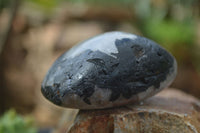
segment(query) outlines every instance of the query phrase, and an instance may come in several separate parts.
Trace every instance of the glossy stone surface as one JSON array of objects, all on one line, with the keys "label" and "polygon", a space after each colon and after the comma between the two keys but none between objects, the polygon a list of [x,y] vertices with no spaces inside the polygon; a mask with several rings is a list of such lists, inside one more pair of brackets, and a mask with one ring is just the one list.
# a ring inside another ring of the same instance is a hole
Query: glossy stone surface
[{"label": "glossy stone surface", "polygon": [[176,61],[173,56],[156,43],[146,38],[123,32],[109,32],[90,39],[77,45],[58,58],[48,72],[42,84],[42,92],[45,97],[52,102],[57,105],[71,108],[86,109],[94,109],[114,107],[137,102],[142,100],[155,94],[164,88],[170,85],[176,76],[177,68]]}]

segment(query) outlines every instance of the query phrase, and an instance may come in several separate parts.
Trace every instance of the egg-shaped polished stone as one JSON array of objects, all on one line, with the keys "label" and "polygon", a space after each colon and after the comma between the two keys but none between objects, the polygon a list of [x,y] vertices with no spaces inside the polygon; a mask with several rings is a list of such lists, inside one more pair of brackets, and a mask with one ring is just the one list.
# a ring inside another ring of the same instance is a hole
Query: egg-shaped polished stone
[{"label": "egg-shaped polished stone", "polygon": [[133,34],[121,32],[107,32],[109,33],[102,34],[92,38],[77,45],[59,57],[55,62],[48,72],[42,84],[42,92],[45,97],[52,102],[57,105],[71,108],[86,109],[93,109],[106,108],[128,104],[140,101],[155,94],[172,83],[176,75],[177,70],[177,66],[175,58],[163,48],[154,42],[146,38],[138,36]]}]

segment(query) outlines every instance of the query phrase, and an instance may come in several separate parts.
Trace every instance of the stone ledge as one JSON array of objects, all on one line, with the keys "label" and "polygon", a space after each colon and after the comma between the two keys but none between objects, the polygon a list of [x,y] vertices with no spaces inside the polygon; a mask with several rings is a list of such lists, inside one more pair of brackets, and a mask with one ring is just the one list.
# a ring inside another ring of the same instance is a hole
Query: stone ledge
[{"label": "stone ledge", "polygon": [[94,110],[80,110],[75,120],[73,125],[71,127],[68,132],[71,133],[130,133],[174,133],[200,133],[200,101],[194,97],[178,90],[172,89],[166,89],[161,92],[155,96],[145,100],[145,101],[140,103],[140,105],[127,105],[123,107],[114,108],[110,109]]}]

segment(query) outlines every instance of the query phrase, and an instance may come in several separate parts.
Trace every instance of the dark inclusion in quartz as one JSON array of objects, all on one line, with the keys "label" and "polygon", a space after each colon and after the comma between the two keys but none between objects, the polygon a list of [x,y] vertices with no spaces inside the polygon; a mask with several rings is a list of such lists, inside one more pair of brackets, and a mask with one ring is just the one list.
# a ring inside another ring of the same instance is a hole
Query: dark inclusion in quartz
[{"label": "dark inclusion in quartz", "polygon": [[[158,92],[165,87],[167,87],[174,80],[176,73],[176,62],[172,55],[154,42],[143,37],[121,32],[111,32],[95,37],[76,46],[57,59],[47,74],[42,85],[42,92],[45,97],[52,102],[58,105],[67,107],[85,109],[106,108],[125,104],[138,101],[150,96]],[[151,88],[151,92],[147,91]],[[102,95],[99,98],[98,95]],[[143,95],[139,95],[143,93]]]}]

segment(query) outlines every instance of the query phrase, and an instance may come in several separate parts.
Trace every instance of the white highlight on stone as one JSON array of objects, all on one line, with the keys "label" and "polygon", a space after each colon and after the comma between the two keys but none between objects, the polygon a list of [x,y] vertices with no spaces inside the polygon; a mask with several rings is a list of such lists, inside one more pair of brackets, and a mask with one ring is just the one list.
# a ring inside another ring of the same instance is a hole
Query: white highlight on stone
[{"label": "white highlight on stone", "polygon": [[73,58],[81,53],[86,50],[88,50],[88,48],[93,51],[97,51],[98,50],[111,56],[116,57],[110,53],[118,53],[118,51],[115,45],[115,41],[118,39],[127,38],[133,39],[133,40],[137,38],[137,36],[132,34],[122,32],[114,31],[112,32],[108,32],[101,35],[99,35],[83,42],[82,42],[78,45],[74,47],[66,53],[65,54],[63,60],[67,59],[68,58]]}]

